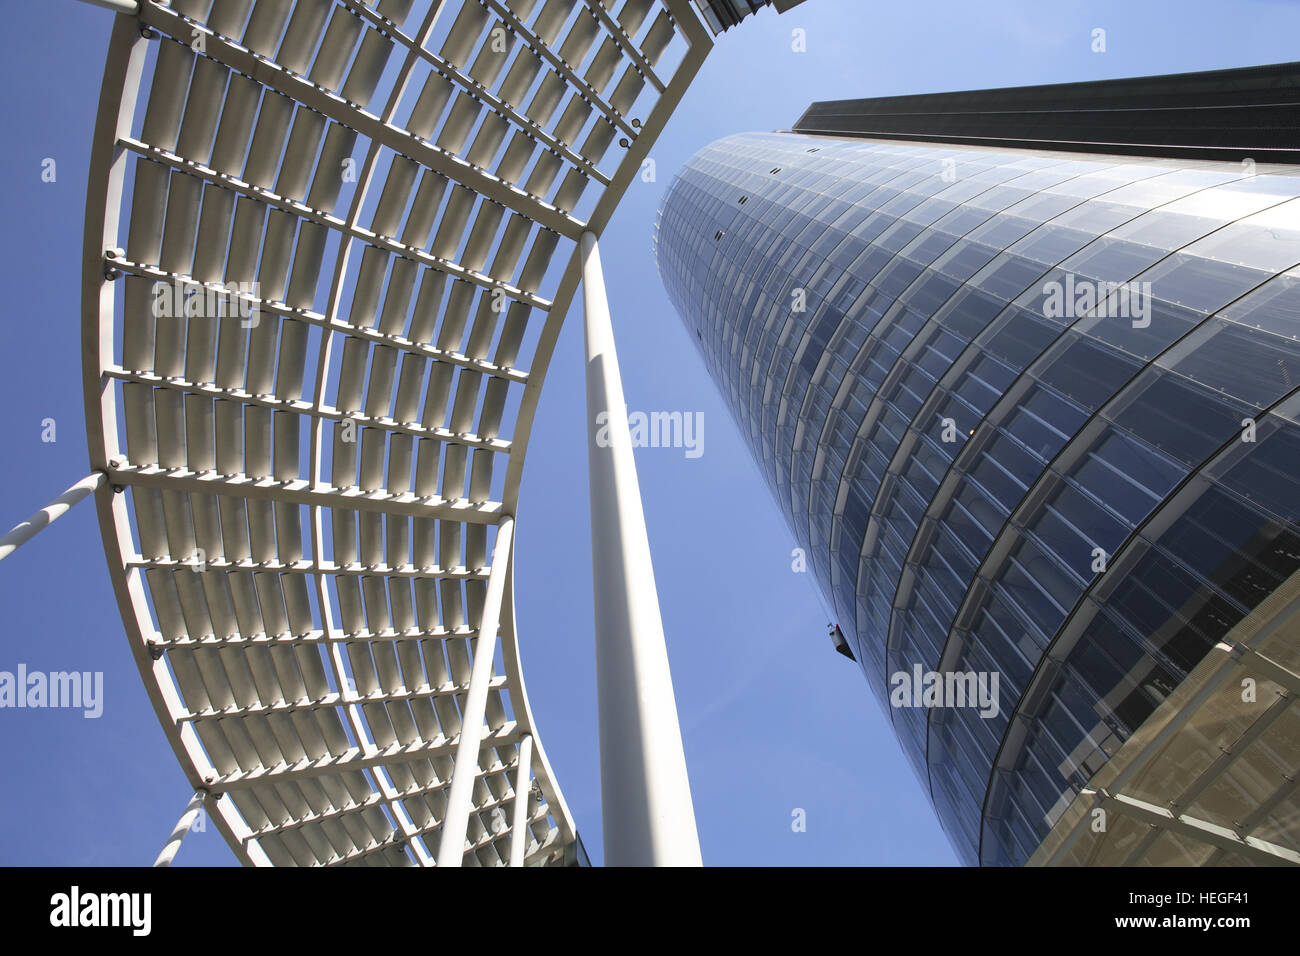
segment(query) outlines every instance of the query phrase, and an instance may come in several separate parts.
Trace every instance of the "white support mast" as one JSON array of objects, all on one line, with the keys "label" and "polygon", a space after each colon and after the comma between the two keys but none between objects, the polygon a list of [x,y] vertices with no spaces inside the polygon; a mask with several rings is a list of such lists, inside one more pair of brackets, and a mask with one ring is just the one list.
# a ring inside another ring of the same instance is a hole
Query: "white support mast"
[{"label": "white support mast", "polygon": [[595,235],[587,231],[581,238],[587,391],[589,468],[604,851],[606,865],[699,866],[702,862],[668,659],[602,269]]}]

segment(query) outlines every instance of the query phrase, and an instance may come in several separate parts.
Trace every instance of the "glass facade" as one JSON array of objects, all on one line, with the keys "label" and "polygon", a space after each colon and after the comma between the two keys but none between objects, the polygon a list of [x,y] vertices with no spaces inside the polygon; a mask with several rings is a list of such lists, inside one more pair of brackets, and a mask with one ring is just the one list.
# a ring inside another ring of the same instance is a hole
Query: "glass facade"
[{"label": "glass facade", "polygon": [[[724,138],[693,157],[668,190],[656,230],[656,258],[666,288],[726,400],[950,838],[966,863],[1022,865],[1091,776],[1229,630],[1300,566],[1300,178],[1296,168],[756,133]],[[997,675],[998,708],[890,706],[892,681],[916,671]]]}]

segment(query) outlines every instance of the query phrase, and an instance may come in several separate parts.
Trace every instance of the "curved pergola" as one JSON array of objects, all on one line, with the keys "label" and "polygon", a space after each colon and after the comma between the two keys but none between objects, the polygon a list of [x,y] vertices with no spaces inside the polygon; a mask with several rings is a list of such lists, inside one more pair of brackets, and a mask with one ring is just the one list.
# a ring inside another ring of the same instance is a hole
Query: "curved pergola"
[{"label": "curved pergola", "polygon": [[575,862],[582,847],[537,735],[520,671],[511,577],[514,518],[531,426],[552,350],[584,269],[583,234],[599,235],[712,42],[686,0],[173,0],[115,18],[90,163],[84,258],[83,360],[88,442],[105,551],[126,630],[159,720],[197,796],[245,864],[539,865]]}]

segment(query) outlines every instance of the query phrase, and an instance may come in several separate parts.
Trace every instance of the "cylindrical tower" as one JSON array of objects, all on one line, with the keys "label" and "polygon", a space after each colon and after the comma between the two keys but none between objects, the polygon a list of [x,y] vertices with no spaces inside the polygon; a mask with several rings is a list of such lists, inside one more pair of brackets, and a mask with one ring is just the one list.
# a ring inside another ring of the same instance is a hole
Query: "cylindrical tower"
[{"label": "cylindrical tower", "polygon": [[[1094,796],[1095,776],[1211,654],[1244,646],[1232,636],[1267,597],[1296,584],[1300,562],[1300,176],[1295,167],[754,132],[721,139],[693,157],[669,189],[657,222],[656,255],[663,282],[746,439],[948,834],[965,862],[999,864],[1028,862],[1072,805]],[[1146,859],[1206,863],[1206,855],[1170,844]],[[1300,651],[1294,638],[1274,651],[1294,670]],[[1231,820],[1234,810],[1211,807],[1203,816]]]}]

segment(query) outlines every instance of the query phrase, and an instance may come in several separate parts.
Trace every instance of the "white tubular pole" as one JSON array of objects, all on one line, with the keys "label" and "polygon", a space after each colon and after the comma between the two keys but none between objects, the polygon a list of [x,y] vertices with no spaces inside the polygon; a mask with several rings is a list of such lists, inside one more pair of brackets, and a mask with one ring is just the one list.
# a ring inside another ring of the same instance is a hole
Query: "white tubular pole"
[{"label": "white tubular pole", "polygon": [[459,739],[437,855],[437,866],[461,866],[478,768],[489,687],[496,646],[500,612],[508,568],[514,520],[507,514],[500,520],[493,549],[489,577],[478,634],[474,644],[470,684],[464,705]]},{"label": "white tubular pole", "polygon": [[0,560],[6,557],[66,512],[73,506],[97,490],[107,480],[103,472],[95,472],[69,488],[48,505],[15,527],[0,540]]},{"label": "white tubular pole", "polygon": [[700,866],[702,862],[688,778],[613,334],[596,236],[588,231],[581,237],[582,273],[587,372],[588,444],[604,854],[606,865]]},{"label": "white tubular pole", "polygon": [[533,742],[532,735],[522,737],[518,750],[518,762],[514,787],[509,858],[509,867],[523,867],[528,844],[527,833],[527,812],[531,782],[530,772]]},{"label": "white tubular pole", "polygon": [[139,13],[139,4],[138,0],[81,0],[83,2],[109,9],[116,12],[134,16]]},{"label": "white tubular pole", "polygon": [[200,789],[193,795],[159,855],[152,866],[157,867],[169,867],[180,848],[182,841],[193,825],[206,800],[207,792]]}]

